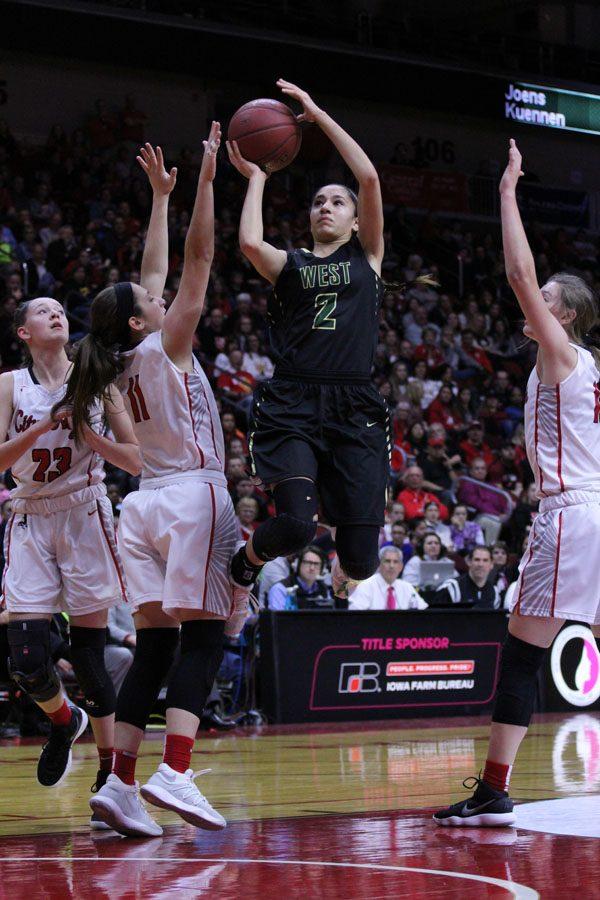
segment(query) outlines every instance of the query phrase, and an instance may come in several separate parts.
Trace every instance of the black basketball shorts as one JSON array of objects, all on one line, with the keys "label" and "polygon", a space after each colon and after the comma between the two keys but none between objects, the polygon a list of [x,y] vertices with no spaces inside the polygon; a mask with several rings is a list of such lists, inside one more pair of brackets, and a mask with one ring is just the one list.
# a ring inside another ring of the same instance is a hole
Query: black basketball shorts
[{"label": "black basketball shorts", "polygon": [[314,383],[278,377],[257,387],[255,393],[251,420],[249,446],[253,474],[269,486],[291,477],[305,476],[317,483],[324,519],[332,525],[349,524],[383,525],[391,446],[391,427],[388,405],[372,384]]}]

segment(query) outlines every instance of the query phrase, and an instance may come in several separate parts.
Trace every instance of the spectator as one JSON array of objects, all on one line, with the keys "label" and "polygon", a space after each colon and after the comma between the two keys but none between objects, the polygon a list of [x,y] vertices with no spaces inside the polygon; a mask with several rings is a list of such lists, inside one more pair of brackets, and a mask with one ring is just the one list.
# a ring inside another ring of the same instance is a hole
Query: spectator
[{"label": "spectator", "polygon": [[423,489],[423,470],[418,466],[409,466],[404,473],[404,488],[398,495],[396,499],[404,505],[407,519],[413,519],[419,517],[423,517],[425,504],[431,501],[438,503],[440,511],[440,517],[444,520],[448,518],[448,508],[442,503],[431,493]]},{"label": "spectator", "polygon": [[268,608],[274,610],[294,610],[328,608],[333,608],[333,598],[323,579],[325,560],[319,548],[311,545],[301,552],[291,574],[285,581],[274,584],[268,592]]},{"label": "spectator", "polygon": [[246,496],[239,499],[235,508],[243,539],[247,540],[258,525],[258,521],[259,507],[257,502],[252,496]]},{"label": "spectator", "polygon": [[468,521],[468,510],[466,505],[460,503],[455,506],[452,516],[450,528],[452,541],[455,551],[459,552],[465,555],[470,554],[476,546],[485,546],[485,541],[481,527],[474,521]]},{"label": "spectator", "polygon": [[484,532],[488,544],[494,543],[498,538],[504,519],[508,517],[512,509],[510,500],[507,494],[486,483],[487,467],[484,459],[475,457],[472,462],[469,471],[469,479],[462,478],[459,482],[457,496],[460,502],[475,510],[477,514],[476,520]]},{"label": "spectator", "polygon": [[413,556],[414,552],[409,536],[408,525],[404,522],[397,522],[392,524],[390,531],[390,540],[383,543],[381,547],[392,545],[396,547],[402,551],[404,563]]},{"label": "spectator", "polygon": [[453,491],[458,478],[457,469],[461,464],[461,458],[459,454],[448,455],[444,438],[433,436],[430,431],[430,436],[427,442],[426,454],[419,458],[424,478],[424,482],[440,493],[442,499],[446,502],[451,501],[451,492]]},{"label": "spectator", "polygon": [[503,599],[507,589],[510,584],[518,578],[518,566],[514,563],[510,563],[509,558],[508,545],[502,541],[497,541],[492,548],[492,559],[493,567],[489,577],[490,583],[496,586],[500,592]]},{"label": "spectator", "polygon": [[221,391],[223,395],[231,400],[236,401],[245,398],[251,398],[251,395],[256,385],[256,380],[250,373],[243,370],[242,365],[243,355],[239,349],[234,349],[229,354],[229,360],[231,368],[231,372],[223,372],[219,377],[217,381],[217,388]]},{"label": "spectator", "polygon": [[424,508],[424,519],[427,526],[427,530],[433,532],[438,535],[444,546],[448,551],[452,551],[453,547],[450,527],[440,521],[440,511],[438,503],[434,501],[429,501]]},{"label": "spectator", "polygon": [[490,466],[494,460],[494,455],[492,449],[484,441],[484,431],[482,423],[478,420],[474,420],[468,426],[466,439],[460,442],[459,448],[465,464],[469,467],[476,457],[481,457],[484,461],[486,466]]},{"label": "spectator", "polygon": [[243,356],[242,365],[242,369],[249,373],[258,381],[266,380],[272,377],[274,370],[274,365],[268,356],[263,352],[258,335],[253,333],[248,335],[246,342],[246,348]]},{"label": "spectator", "polygon": [[468,572],[458,577],[450,579],[443,583],[436,592],[436,601],[457,605],[462,604],[481,609],[499,609],[501,605],[501,595],[498,587],[490,582],[489,577],[492,571],[492,554],[488,546],[476,547],[467,558],[468,566]]},{"label": "spectator", "polygon": [[378,570],[374,575],[359,583],[349,598],[349,610],[394,610],[427,609],[427,604],[420,596],[413,586],[400,578],[404,564],[402,553],[396,546],[387,546],[380,549],[380,562]]},{"label": "spectator", "polygon": [[[415,554],[408,562],[404,570],[404,580],[417,587],[428,587],[424,576],[421,571],[422,561],[435,562],[443,560],[447,557],[446,549],[443,545],[438,535],[433,532],[426,531],[422,538],[418,541]],[[456,577],[456,571],[453,567],[450,573],[451,577]]]}]

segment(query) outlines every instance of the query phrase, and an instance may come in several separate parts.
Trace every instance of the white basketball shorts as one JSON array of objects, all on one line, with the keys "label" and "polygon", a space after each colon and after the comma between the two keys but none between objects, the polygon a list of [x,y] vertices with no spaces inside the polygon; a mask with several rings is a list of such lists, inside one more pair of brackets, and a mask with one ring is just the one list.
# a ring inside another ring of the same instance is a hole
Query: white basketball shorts
[{"label": "white basketball shorts", "polygon": [[595,573],[595,565],[600,556],[600,494],[581,491],[568,491],[541,500],[539,514],[535,519],[530,533],[528,545],[519,567],[519,573],[510,610],[515,614],[572,620],[595,624],[600,623],[600,582]]},{"label": "white basketball shorts", "polygon": [[53,614],[63,611],[72,616],[84,615],[111,607],[122,599],[126,600],[125,582],[118,555],[114,529],[112,505],[104,494],[84,502],[62,508],[69,501],[69,495],[45,500],[19,500],[6,528],[4,540],[5,567],[3,578],[3,597],[10,613],[30,612],[44,614]]},{"label": "white basketball shorts", "polygon": [[118,529],[118,544],[126,575],[130,599],[135,609],[145,602],[160,602],[164,610],[183,608],[203,610],[219,617],[228,618],[232,608],[232,590],[229,581],[229,566],[239,535],[239,527],[227,488],[194,478],[187,477],[179,481],[146,488],[142,482],[139,491],[128,494],[124,501]]}]

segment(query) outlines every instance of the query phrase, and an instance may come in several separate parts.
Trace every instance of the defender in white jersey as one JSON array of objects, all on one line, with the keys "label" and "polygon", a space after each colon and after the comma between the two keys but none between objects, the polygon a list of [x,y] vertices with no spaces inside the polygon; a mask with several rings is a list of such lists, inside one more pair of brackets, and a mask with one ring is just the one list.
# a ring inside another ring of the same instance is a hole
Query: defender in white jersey
[{"label": "defender in white jersey", "polygon": [[[62,405],[66,389],[65,380],[72,365],[63,350],[68,339],[68,326],[61,304],[51,298],[37,298],[20,305],[14,317],[18,337],[26,344],[31,358],[29,367],[0,375],[0,432],[7,436],[0,448],[0,469],[11,467],[16,486],[12,493],[12,514],[5,532],[5,568],[3,576],[3,597],[9,612],[8,632],[11,678],[36,701],[52,721],[51,734],[38,763],[38,781],[47,786],[58,785],[69,769],[72,743],[85,728],[88,713],[100,753],[97,787],[104,783],[112,753],[116,696],[104,663],[108,608],[126,594],[116,548],[111,505],[106,496],[101,456],[136,474],[140,468],[138,445],[119,393],[113,388],[105,404],[95,403],[80,441],[75,440],[69,408]],[[84,711],[69,705],[50,657],[50,618],[60,610],[69,614],[72,664],[85,697]],[[103,437],[105,414],[118,442]]]},{"label": "defender in white jersey", "polygon": [[[192,339],[202,311],[214,247],[213,181],[220,138],[219,124],[213,123],[201,167],[196,200],[186,240],[183,271],[177,295],[166,313],[162,295],[167,271],[167,200],[176,174],[164,171],[161,154],[147,145],[141,157],[155,192],[141,275],[142,286],[122,282],[101,292],[91,305],[91,331],[77,357],[66,395],[73,402],[75,427],[89,420],[94,401],[115,380],[129,410],[143,460],[140,490],[126,497],[120,518],[119,545],[135,609],[137,638],[135,657],[118,696],[114,770],[105,785],[89,804],[106,823],[125,835],[161,834],[161,829],[143,809],[134,777],[136,756],[150,712],[170,668],[166,701],[166,736],[163,763],[140,791],[153,804],[174,811],[199,828],[220,829],[227,823],[196,787],[190,761],[199,720],[223,654],[224,625],[231,616],[236,598],[229,582],[228,567],[239,534],[223,471],[224,452],[222,433],[210,385],[192,353]],[[177,664],[171,666],[181,623],[181,653]]]},{"label": "defender in white jersey", "polygon": [[513,804],[507,793],[511,769],[530,722],[536,691],[537,675],[547,649],[567,619],[590,623],[595,635],[600,635],[600,583],[589,564],[600,557],[600,352],[592,346],[585,347],[587,334],[599,323],[597,299],[582,278],[566,273],[554,274],[542,288],[538,286],[534,262],[522,224],[516,198],[516,186],[521,173],[521,155],[511,139],[508,165],[500,185],[504,251],[507,277],[525,316],[524,334],[538,343],[537,363],[529,378],[525,411],[526,447],[541,505],[532,527],[514,593],[508,634],[503,651],[487,757],[482,779],[476,778],[477,788],[472,798],[435,813],[434,820],[440,825],[508,825],[514,823]]}]

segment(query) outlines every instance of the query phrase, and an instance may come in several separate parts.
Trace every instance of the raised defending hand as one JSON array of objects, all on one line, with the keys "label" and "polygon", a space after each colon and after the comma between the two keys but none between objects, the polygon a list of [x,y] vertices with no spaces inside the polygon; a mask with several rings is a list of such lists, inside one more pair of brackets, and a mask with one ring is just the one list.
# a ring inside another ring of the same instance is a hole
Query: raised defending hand
[{"label": "raised defending hand", "polygon": [[504,191],[515,191],[519,177],[523,176],[522,165],[522,156],[516,145],[515,139],[510,138],[509,161],[500,183],[499,189],[501,193]]},{"label": "raised defending hand", "polygon": [[230,162],[242,175],[248,179],[255,175],[261,174],[265,175],[264,171],[256,164],[247,160],[241,155],[237,142],[233,141],[227,141],[226,146]]},{"label": "raised defending hand", "polygon": [[175,186],[177,174],[177,168],[173,167],[168,174],[165,168],[162,151],[158,145],[155,150],[148,142],[144,147],[140,148],[140,154],[136,158],[141,167],[143,168],[147,175],[154,193],[158,195],[169,195]]},{"label": "raised defending hand", "polygon": [[200,173],[200,179],[206,181],[213,181],[216,173],[216,163],[217,153],[220,146],[221,134],[220,122],[212,121],[211,128],[207,140],[203,140],[204,152]]},{"label": "raised defending hand", "polygon": [[314,102],[308,93],[292,83],[280,78],[276,83],[279,88],[287,95],[301,104],[303,108],[304,112],[297,117],[297,121],[316,122],[319,115],[322,111]]}]

